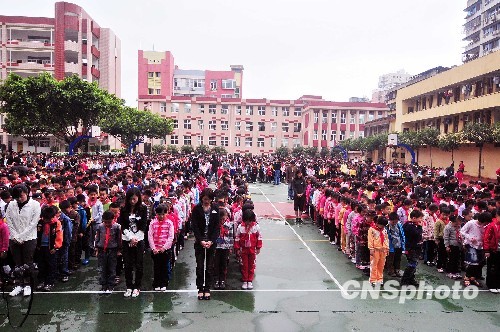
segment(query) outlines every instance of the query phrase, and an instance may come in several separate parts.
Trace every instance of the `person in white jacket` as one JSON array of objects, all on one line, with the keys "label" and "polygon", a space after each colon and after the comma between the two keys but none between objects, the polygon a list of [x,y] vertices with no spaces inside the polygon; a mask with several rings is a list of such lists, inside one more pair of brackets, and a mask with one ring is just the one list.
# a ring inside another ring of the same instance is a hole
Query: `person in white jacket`
[{"label": "person in white jacket", "polygon": [[29,190],[24,184],[19,184],[13,187],[12,192],[13,199],[8,206],[5,215],[10,234],[9,246],[16,268],[26,265],[29,267],[24,276],[18,278],[18,285],[11,291],[10,296],[16,296],[23,292],[25,297],[31,295],[31,288],[29,284],[29,278],[28,273],[31,273],[31,268],[33,264],[33,258],[37,243],[37,225],[40,218],[41,208],[39,203],[28,196]]}]

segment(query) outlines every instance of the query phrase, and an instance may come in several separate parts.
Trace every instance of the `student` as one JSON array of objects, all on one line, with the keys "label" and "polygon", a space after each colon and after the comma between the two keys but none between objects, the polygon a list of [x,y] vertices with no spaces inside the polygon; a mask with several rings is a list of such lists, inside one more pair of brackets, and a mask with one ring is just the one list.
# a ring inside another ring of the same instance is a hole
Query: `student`
[{"label": "student", "polygon": [[76,198],[77,200],[76,206],[73,202],[73,206],[76,210],[80,217],[80,227],[78,236],[77,249],[77,256],[80,257],[82,250],[84,253],[84,257],[81,262],[82,265],[85,266],[89,264],[90,252],[90,248],[91,228],[88,222],[89,218],[88,207],[86,207],[86,197],[82,194],[78,194]]},{"label": "student", "polygon": [[377,284],[383,284],[383,274],[385,262],[389,249],[389,242],[386,228],[388,221],[386,217],[380,216],[375,219],[374,224],[368,229],[368,248],[370,251],[370,276],[369,280],[372,285]]},{"label": "student", "polygon": [[227,265],[230,251],[234,248],[235,225],[234,222],[230,220],[227,210],[223,208],[219,208],[220,222],[220,233],[216,241],[216,247],[214,263],[214,269],[215,289],[225,289],[226,285],[227,271]]},{"label": "student", "polygon": [[104,211],[103,204],[98,198],[98,187],[94,185],[88,189],[88,206],[90,209],[90,218],[89,223],[91,230],[89,241],[90,248],[93,249],[95,234],[97,229],[99,225],[102,221],[102,215]]},{"label": "student", "polygon": [[55,206],[45,206],[41,212],[41,218],[37,226],[37,247],[39,251],[38,272],[38,283],[37,290],[51,291],[54,285],[57,269],[57,251],[62,247],[63,241],[63,233],[61,223],[57,217],[56,218],[58,210]]},{"label": "student", "polygon": [[[69,274],[68,264],[69,250],[72,239],[73,228],[73,224],[71,220],[68,215],[58,209],[58,216],[62,226],[63,236],[63,242],[62,246],[58,251],[57,256],[59,276],[62,282],[67,282],[69,279]],[[59,203],[60,208],[66,211],[70,208],[70,203],[66,200],[64,200]],[[60,204],[64,202],[63,206]]]},{"label": "student", "polygon": [[149,244],[152,252],[153,266],[154,272],[153,287],[155,291],[166,291],[169,282],[168,277],[168,269],[171,256],[170,250],[171,250],[174,238],[174,226],[171,220],[167,219],[168,207],[161,203],[155,210],[156,216],[151,223],[149,229],[148,234]]},{"label": "student", "polygon": [[403,226],[405,236],[406,250],[407,259],[408,263],[403,275],[401,282],[402,285],[411,285],[418,287],[418,283],[415,279],[415,274],[418,263],[418,259],[421,251],[422,243],[422,228],[421,224],[423,216],[422,212],[418,210],[413,210],[409,216],[410,220],[405,224]]},{"label": "student", "polygon": [[[483,240],[485,256],[487,260],[487,266],[486,285],[491,293],[500,293],[500,208],[497,208],[496,213],[496,218],[486,226],[484,233],[484,240]],[[482,219],[488,220],[490,216],[484,215],[478,217],[478,221]]]},{"label": "student", "polygon": [[72,224],[72,230],[69,248],[68,255],[68,267],[70,271],[74,271],[78,268],[80,261],[81,251],[77,253],[77,247],[78,237],[80,225],[80,216],[74,208],[76,201],[76,197],[70,197],[66,200],[61,202],[60,205],[61,210],[64,214],[68,216]]},{"label": "student", "polygon": [[423,259],[425,264],[429,266],[434,266],[435,264],[436,243],[434,237],[434,232],[435,224],[438,218],[436,214],[438,210],[438,206],[432,202],[428,207],[423,213],[422,227],[423,231]]},{"label": "student", "polygon": [[243,289],[253,289],[253,281],[255,269],[256,255],[259,255],[262,245],[262,236],[260,232],[260,228],[256,220],[255,213],[249,209],[243,212],[242,218],[242,222],[238,227],[236,231],[236,236],[234,244],[234,248],[239,251],[241,259],[241,270],[243,283],[241,287]]},{"label": "student", "polygon": [[386,259],[386,269],[389,275],[393,277],[402,277],[402,271],[400,270],[402,253],[405,251],[405,237],[404,233],[403,226],[398,220],[399,220],[398,216],[396,212],[391,212],[389,215],[389,221],[387,227],[386,226],[389,242],[389,253]]},{"label": "student", "polygon": [[438,273],[443,273],[445,266],[447,258],[447,254],[446,249],[444,243],[444,229],[448,222],[449,222],[450,210],[448,207],[443,207],[441,211],[440,215],[435,224],[434,229],[434,235],[435,241],[437,248],[437,265],[436,265]]},{"label": "student", "polygon": [[98,258],[98,264],[100,271],[100,283],[102,287],[102,291],[106,293],[111,293],[115,285],[115,279],[117,256],[121,255],[122,243],[121,226],[117,223],[113,223],[114,215],[110,210],[103,213],[102,218],[103,222],[99,224],[96,230],[96,234],[94,246],[96,255]]},{"label": "student", "polygon": [[448,254],[447,272],[447,276],[451,279],[461,279],[462,277],[460,273],[460,262],[462,242],[462,237],[460,231],[460,220],[454,215],[449,217],[449,222],[446,226],[444,230],[444,243],[446,250]]}]

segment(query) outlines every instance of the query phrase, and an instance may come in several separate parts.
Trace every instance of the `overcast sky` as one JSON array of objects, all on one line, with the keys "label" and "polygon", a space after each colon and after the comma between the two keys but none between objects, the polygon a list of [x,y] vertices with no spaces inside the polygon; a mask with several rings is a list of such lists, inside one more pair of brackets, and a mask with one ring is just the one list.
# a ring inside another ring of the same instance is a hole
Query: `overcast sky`
[{"label": "overcast sky", "polygon": [[[244,65],[243,98],[295,99],[304,94],[322,95],[326,100],[346,101],[353,96],[371,96],[371,91],[377,87],[379,75],[404,69],[411,74],[417,74],[433,67],[459,65],[464,44],[462,30],[465,14],[466,0],[342,0],[99,0],[74,0],[102,27],[111,28],[122,41],[122,96],[130,106],[137,106],[137,49],[171,51],[180,69],[229,70],[230,64]],[[54,0],[17,0],[1,7],[0,14],[7,15],[54,17]]]}]

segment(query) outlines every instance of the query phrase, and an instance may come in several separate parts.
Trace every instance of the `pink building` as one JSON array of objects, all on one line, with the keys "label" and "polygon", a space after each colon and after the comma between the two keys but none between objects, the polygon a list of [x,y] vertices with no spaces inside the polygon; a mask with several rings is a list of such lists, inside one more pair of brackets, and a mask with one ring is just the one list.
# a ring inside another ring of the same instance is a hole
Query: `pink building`
[{"label": "pink building", "polygon": [[[71,75],[76,75],[90,82],[98,82],[100,87],[119,97],[121,93],[121,46],[120,41],[110,29],[102,28],[86,13],[84,9],[74,4],[65,2],[56,2],[54,18],[14,16],[0,16],[0,81],[5,80],[10,73],[14,73],[24,77],[37,75],[43,72],[50,72],[59,80]],[[34,150],[30,143],[21,138],[8,138],[4,132],[1,141],[16,151],[22,151]],[[48,151],[49,147],[55,144],[52,137],[42,142],[39,151]]]}]

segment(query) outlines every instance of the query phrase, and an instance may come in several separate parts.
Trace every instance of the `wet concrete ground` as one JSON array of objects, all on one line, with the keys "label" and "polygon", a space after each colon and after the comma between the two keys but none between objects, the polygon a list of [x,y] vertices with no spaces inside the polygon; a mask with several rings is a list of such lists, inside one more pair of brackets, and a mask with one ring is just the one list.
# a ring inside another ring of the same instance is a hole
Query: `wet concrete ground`
[{"label": "wet concrete ground", "polygon": [[[439,299],[426,299],[427,294],[434,295],[438,292],[422,292],[422,299],[409,299],[400,304],[399,292],[394,300],[382,298],[383,292],[375,292],[372,297],[345,299],[342,292],[349,279],[361,282],[369,279],[357,270],[343,255],[327,242],[310,221],[298,226],[289,218],[287,223],[283,218],[293,213],[291,202],[286,201],[286,185],[252,184],[250,188],[264,237],[263,249],[257,260],[257,268],[253,291],[240,290],[240,274],[235,259],[231,258],[227,290],[212,291],[212,301],[198,301],[196,297],[193,241],[189,240],[180,255],[167,293],[151,292],[152,270],[151,260],[146,256],[143,293],[137,298],[123,298],[124,285],[123,281],[112,295],[100,295],[95,260],[79,271],[65,284],[58,284],[52,293],[35,293],[32,311],[22,331],[154,331],[172,329],[191,331],[376,331],[380,330],[389,331],[500,331],[500,316],[498,311],[500,297],[483,290],[472,300],[447,298]],[[439,285],[450,286],[454,283],[433,269],[419,264],[417,278],[435,288]],[[27,298],[9,299],[11,316],[14,323],[19,322],[28,304]],[[6,319],[6,309],[1,309],[0,330],[10,331]]]}]

